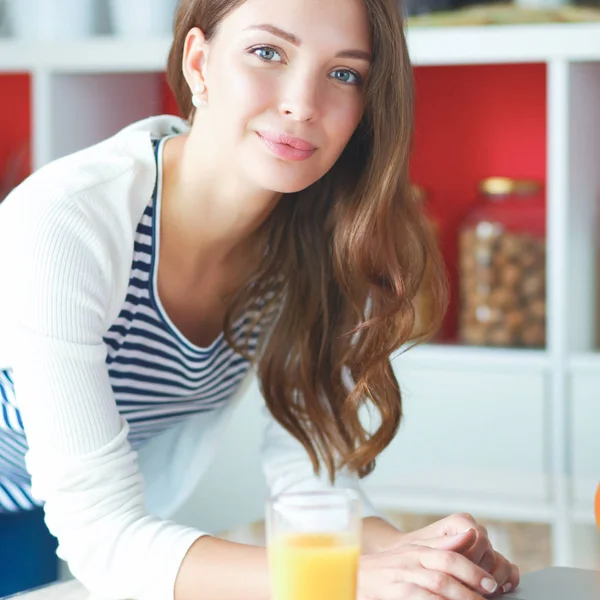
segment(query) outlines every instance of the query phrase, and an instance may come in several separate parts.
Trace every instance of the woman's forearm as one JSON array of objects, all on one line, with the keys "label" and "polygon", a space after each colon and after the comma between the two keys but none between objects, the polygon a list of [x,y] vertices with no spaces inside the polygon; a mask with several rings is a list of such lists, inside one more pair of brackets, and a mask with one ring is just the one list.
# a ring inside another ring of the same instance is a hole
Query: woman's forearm
[{"label": "woman's forearm", "polygon": [[267,554],[265,548],[230,542],[212,537],[205,536],[200,538],[191,546],[182,563],[175,584],[175,600],[270,600]]}]

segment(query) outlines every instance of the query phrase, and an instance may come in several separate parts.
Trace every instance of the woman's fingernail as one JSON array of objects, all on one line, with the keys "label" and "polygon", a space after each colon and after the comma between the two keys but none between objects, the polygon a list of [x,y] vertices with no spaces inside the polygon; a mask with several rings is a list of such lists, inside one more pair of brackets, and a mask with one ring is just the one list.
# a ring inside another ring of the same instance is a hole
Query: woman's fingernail
[{"label": "woman's fingernail", "polygon": [[481,582],[481,587],[485,590],[490,593],[494,593],[497,590],[498,586],[497,582],[490,578],[484,578]]},{"label": "woman's fingernail", "polygon": [[513,587],[511,583],[510,582],[505,584],[502,587],[502,593],[506,593],[510,591],[512,588]]}]

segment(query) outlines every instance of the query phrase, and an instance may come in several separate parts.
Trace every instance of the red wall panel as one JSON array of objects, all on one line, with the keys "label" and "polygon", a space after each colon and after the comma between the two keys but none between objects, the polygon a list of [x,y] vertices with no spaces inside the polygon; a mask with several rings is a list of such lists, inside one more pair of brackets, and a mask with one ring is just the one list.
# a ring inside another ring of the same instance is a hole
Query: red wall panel
[{"label": "red wall panel", "polygon": [[6,171],[18,160],[19,166],[18,177],[23,178],[28,174],[31,168],[31,138],[30,77],[25,74],[12,74],[10,75],[0,75],[0,130],[2,134],[0,140],[0,179],[4,180]]},{"label": "red wall panel", "polygon": [[452,302],[442,337],[452,338],[455,332],[457,304],[456,244],[459,221],[477,198],[477,183],[484,178],[497,175],[546,180],[546,67],[541,64],[520,64],[516,65],[499,65],[436,67],[419,67],[415,69],[416,89],[416,112],[415,137],[411,165],[413,181],[424,186],[430,194],[430,211],[441,226],[441,242],[451,276]]}]

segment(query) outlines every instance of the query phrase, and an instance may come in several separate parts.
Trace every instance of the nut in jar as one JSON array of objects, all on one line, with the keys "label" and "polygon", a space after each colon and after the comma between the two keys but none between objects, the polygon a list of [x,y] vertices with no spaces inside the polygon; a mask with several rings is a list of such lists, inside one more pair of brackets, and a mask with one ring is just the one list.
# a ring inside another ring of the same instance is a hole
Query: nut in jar
[{"label": "nut in jar", "polygon": [[546,340],[546,277],[545,204],[542,192],[542,185],[537,182],[496,177],[484,180],[480,185],[481,200],[466,218],[460,231],[459,260],[461,301],[460,312],[460,337],[463,342],[476,345],[524,347],[544,347]]}]

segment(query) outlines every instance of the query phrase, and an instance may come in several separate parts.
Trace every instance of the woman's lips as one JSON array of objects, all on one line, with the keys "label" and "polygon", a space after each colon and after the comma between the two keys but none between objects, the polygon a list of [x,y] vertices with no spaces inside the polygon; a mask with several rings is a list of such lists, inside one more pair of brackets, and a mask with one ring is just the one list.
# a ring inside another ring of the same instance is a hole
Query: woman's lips
[{"label": "woman's lips", "polygon": [[307,141],[284,134],[275,133],[266,131],[260,131],[256,133],[260,139],[271,152],[283,160],[298,161],[305,160],[311,157],[316,152],[316,147]]}]

